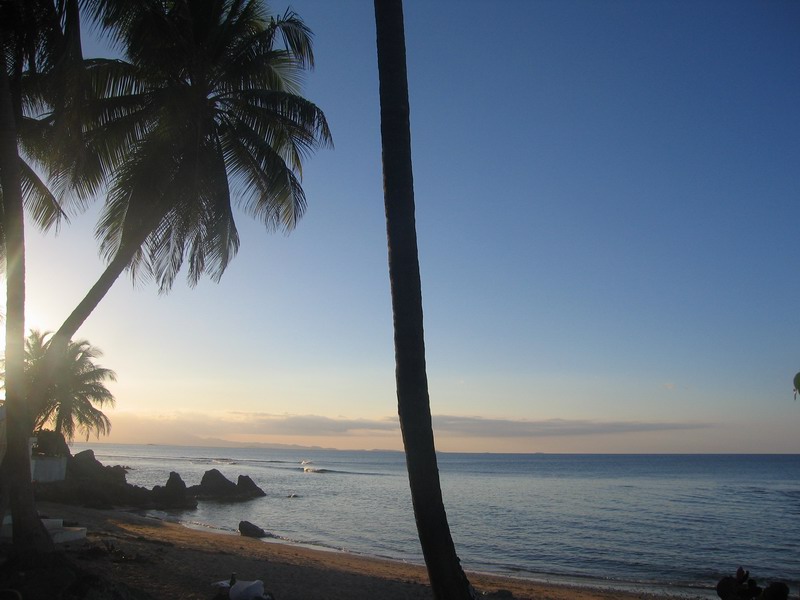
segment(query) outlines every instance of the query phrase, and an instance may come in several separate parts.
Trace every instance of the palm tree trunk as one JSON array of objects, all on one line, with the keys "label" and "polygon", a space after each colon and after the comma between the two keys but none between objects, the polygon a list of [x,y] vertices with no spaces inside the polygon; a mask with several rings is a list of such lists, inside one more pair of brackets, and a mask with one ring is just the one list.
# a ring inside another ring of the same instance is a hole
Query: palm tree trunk
[{"label": "palm tree trunk", "polygon": [[122,245],[101,275],[86,295],[62,324],[50,340],[44,361],[43,376],[35,382],[33,389],[29,391],[32,406],[46,406],[48,390],[55,376],[59,363],[59,359],[64,356],[70,341],[79,328],[98,305],[130,263],[133,257],[150,232],[143,226],[128,242]]},{"label": "palm tree trunk", "polygon": [[398,409],[417,529],[433,592],[436,600],[468,600],[472,598],[471,588],[457,556],[449,528],[442,497],[433,434],[426,372],[421,289],[415,223],[408,94],[402,0],[375,0],[380,96],[384,190],[393,314]]},{"label": "palm tree trunk", "polygon": [[35,505],[30,470],[30,456],[28,443],[33,425],[26,401],[24,378],[24,339],[25,271],[23,202],[19,170],[16,127],[8,75],[4,67],[0,71],[0,181],[3,193],[3,231],[5,239],[7,296],[6,317],[6,377],[5,381],[6,401],[7,450],[0,473],[0,482],[5,488],[3,496],[7,493],[13,519],[13,541],[15,554],[25,562],[33,561],[37,556],[54,550],[53,543],[38,517]]},{"label": "palm tree trunk", "polygon": [[50,349],[63,352],[70,340],[85,321],[106,295],[113,285],[128,266],[137,251],[149,232],[143,232],[139,240],[124,245],[119,250],[98,279],[85,296],[63,323],[53,336],[50,342]]}]

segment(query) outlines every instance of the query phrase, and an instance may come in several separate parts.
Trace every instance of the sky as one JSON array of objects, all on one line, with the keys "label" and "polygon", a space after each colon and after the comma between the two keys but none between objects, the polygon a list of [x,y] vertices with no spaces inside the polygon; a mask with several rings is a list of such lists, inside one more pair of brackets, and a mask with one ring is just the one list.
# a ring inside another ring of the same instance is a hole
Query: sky
[{"label": "sky", "polygon": [[[793,401],[792,378],[800,368],[800,235],[800,3],[787,1],[449,1],[405,0],[405,11],[417,225],[422,279],[428,374],[437,448],[442,451],[623,453],[800,452],[800,401]],[[394,363],[380,153],[379,108],[373,6],[368,0],[293,0],[291,5],[315,33],[316,69],[307,76],[304,95],[326,111],[336,148],[317,152],[303,168],[309,211],[291,235],[270,234],[244,214],[237,215],[242,247],[219,283],[204,279],[193,290],[181,278],[166,296],[153,286],[121,279],[77,334],[105,351],[100,363],[117,372],[111,435],[101,442],[208,445],[275,443],[350,449],[401,449],[394,382]],[[28,229],[28,326],[55,331],[102,270],[93,230],[97,209],[76,216],[54,236]],[[272,12],[283,13],[288,4],[272,1]]]}]

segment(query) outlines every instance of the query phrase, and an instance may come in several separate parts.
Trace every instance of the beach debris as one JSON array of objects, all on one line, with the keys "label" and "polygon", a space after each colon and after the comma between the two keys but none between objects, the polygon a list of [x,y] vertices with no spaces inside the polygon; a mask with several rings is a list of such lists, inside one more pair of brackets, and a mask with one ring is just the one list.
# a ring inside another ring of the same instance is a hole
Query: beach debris
[{"label": "beach debris", "polygon": [[220,581],[212,583],[212,587],[216,587],[223,595],[226,590],[229,600],[275,600],[273,595],[269,592],[265,591],[263,581],[259,580],[246,581],[236,579],[236,573],[233,573],[229,581]]},{"label": "beach debris", "polygon": [[788,585],[782,582],[773,582],[765,588],[760,587],[755,579],[750,578],[750,572],[739,566],[735,576],[726,576],[719,580],[716,587],[717,595],[723,600],[788,600],[790,591]]},{"label": "beach debris", "polygon": [[260,527],[248,521],[240,521],[238,527],[239,531],[242,536],[257,538],[263,538],[269,535]]}]

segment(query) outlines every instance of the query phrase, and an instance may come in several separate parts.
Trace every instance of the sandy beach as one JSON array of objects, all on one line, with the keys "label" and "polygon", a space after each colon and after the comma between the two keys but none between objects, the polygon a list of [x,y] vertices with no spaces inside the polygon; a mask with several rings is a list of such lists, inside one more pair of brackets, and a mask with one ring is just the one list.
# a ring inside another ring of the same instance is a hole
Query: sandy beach
[{"label": "sandy beach", "polygon": [[[340,552],[325,551],[215,532],[202,531],[120,510],[100,510],[40,502],[40,514],[65,519],[88,529],[87,540],[64,545],[67,554],[85,570],[108,577],[157,598],[210,599],[216,595],[211,582],[228,579],[234,571],[241,580],[261,579],[277,600],[427,600],[432,598],[424,567]],[[482,597],[527,600],[660,600],[666,596],[546,584],[524,580],[470,573],[470,581]]]}]

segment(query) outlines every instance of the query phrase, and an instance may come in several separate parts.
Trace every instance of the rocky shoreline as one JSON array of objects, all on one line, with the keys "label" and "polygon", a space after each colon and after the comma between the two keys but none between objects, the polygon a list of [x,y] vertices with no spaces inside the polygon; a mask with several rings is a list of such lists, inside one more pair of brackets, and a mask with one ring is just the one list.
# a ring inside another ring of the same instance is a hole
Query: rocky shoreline
[{"label": "rocky shoreline", "polygon": [[265,492],[255,484],[249,476],[240,475],[234,484],[215,468],[205,472],[199,485],[187,486],[178,473],[172,471],[164,486],[156,486],[152,489],[129,484],[126,479],[127,468],[120,466],[105,466],[97,460],[92,450],[86,450],[67,458],[66,478],[61,481],[34,484],[37,501],[46,501],[98,509],[110,509],[116,507],[128,507],[138,509],[195,509],[199,500],[223,502],[242,502],[265,496]]}]

